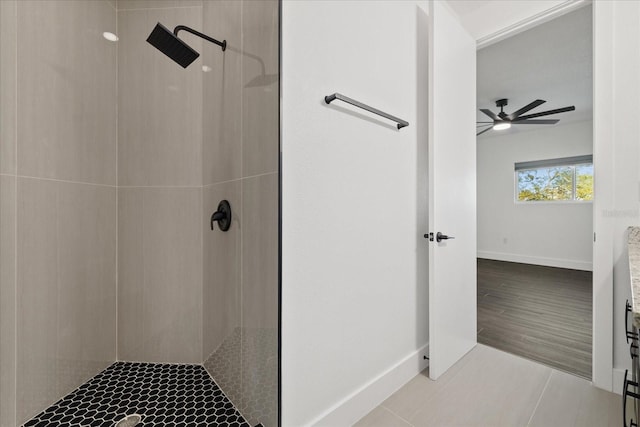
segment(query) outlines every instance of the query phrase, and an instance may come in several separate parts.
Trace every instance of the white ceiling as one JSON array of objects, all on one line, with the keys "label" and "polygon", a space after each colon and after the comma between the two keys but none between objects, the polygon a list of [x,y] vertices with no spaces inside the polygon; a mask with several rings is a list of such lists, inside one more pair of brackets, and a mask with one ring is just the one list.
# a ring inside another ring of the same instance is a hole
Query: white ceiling
[{"label": "white ceiling", "polygon": [[529,23],[535,16],[534,21],[540,22],[549,20],[545,17],[551,9],[558,11],[571,9],[588,0],[447,0],[447,3],[459,17],[462,24],[473,37],[480,42],[487,37],[495,36],[507,28],[514,30],[513,25],[531,27]]},{"label": "white ceiling", "polygon": [[[527,114],[575,105],[576,111],[544,117],[546,119],[561,119],[559,124],[576,121],[592,119],[592,26],[591,7],[587,6],[477,51],[477,108],[487,108],[497,113],[499,109],[495,105],[496,99],[509,98],[509,104],[504,111],[510,113],[537,99],[544,99],[546,103],[532,110]],[[499,133],[520,132],[539,128],[543,125],[518,125]],[[456,1],[454,8],[460,7],[469,8],[479,7],[475,1]],[[478,110],[477,121],[491,120]],[[481,137],[495,135],[497,130],[484,133]]]}]

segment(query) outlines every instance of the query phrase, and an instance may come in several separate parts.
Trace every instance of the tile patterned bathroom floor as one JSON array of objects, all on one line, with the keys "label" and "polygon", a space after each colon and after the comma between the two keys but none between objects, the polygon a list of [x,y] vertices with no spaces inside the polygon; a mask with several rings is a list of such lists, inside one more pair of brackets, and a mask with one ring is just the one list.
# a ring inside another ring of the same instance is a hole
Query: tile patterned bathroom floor
[{"label": "tile patterned bathroom floor", "polygon": [[277,399],[278,387],[277,347],[278,337],[276,329],[258,328],[235,328],[210,357],[204,362],[204,366],[229,398],[243,414],[250,425],[261,423],[267,426],[277,426]]},{"label": "tile patterned bathroom floor", "polygon": [[428,378],[428,369],[422,372],[356,423],[354,427],[427,427],[456,426],[473,427],[558,427],[577,426],[588,427],[623,426],[621,396],[595,387],[587,380],[508,353],[479,344],[435,381]]},{"label": "tile patterned bathroom floor", "polygon": [[142,417],[139,427],[175,427],[198,426],[249,427],[242,416],[210,377],[201,365],[186,365],[116,362],[86,383],[26,423],[23,427],[54,427],[59,426],[72,427],[112,427],[126,415],[137,414]]}]

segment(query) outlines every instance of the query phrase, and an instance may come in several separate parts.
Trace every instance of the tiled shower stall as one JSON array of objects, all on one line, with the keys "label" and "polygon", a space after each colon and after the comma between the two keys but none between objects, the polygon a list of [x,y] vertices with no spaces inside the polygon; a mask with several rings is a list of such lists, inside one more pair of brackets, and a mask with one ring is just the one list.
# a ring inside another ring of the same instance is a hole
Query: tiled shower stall
[{"label": "tiled shower stall", "polygon": [[[142,415],[141,425],[174,425],[178,413],[199,425],[277,425],[278,421],[279,45],[279,4],[277,0],[1,0],[0,11],[0,426],[19,426],[36,416],[52,425],[110,425],[130,412]],[[183,24],[228,43],[227,51],[185,32],[179,36],[201,55],[185,70],[145,41],[158,21],[170,29]],[[232,227],[225,233],[209,219],[223,198],[232,206]],[[173,404],[163,416],[149,409],[158,396]],[[83,397],[96,403],[95,414],[80,421]],[[206,418],[210,408],[240,413],[238,417]],[[73,409],[70,419],[55,415],[55,403]],[[103,38],[104,31],[118,35],[116,43]],[[188,402],[202,402],[189,414]]]}]

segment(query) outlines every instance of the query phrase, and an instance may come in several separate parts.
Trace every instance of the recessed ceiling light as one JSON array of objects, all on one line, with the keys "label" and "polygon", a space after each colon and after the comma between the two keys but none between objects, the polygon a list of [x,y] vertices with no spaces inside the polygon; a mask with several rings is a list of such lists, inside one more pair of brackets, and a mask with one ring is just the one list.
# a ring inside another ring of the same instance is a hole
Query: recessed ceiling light
[{"label": "recessed ceiling light", "polygon": [[204,72],[208,72],[212,71],[212,68],[206,65],[203,65],[202,67],[202,71]]},{"label": "recessed ceiling light", "polygon": [[494,124],[493,129],[496,130],[505,130],[510,128],[511,127],[511,123],[505,122],[500,123]]},{"label": "recessed ceiling light", "polygon": [[114,34],[110,32],[103,32],[103,36],[106,40],[114,42],[118,41],[118,37]]}]

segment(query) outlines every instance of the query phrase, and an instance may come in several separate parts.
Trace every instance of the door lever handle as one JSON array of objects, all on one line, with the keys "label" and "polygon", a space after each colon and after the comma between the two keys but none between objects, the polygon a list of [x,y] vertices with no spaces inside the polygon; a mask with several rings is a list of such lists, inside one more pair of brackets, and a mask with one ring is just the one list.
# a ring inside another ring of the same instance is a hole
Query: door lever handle
[{"label": "door lever handle", "polygon": [[441,242],[443,240],[455,239],[455,237],[446,235],[441,233],[442,232],[437,232],[436,236],[436,240],[437,242]]}]

